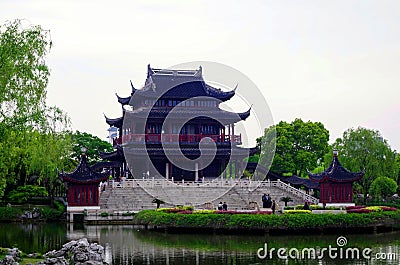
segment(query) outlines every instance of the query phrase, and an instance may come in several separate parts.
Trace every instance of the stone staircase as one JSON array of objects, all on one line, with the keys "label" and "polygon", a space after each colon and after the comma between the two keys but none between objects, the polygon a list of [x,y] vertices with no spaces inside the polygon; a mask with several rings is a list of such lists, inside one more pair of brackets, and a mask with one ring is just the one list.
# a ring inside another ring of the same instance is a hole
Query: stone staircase
[{"label": "stone staircase", "polygon": [[254,181],[242,180],[238,181],[232,180],[221,180],[204,183],[188,182],[182,182],[176,183],[162,179],[125,180],[121,183],[115,182],[110,182],[105,191],[100,194],[100,206],[101,210],[114,211],[139,211],[145,209],[153,209],[157,206],[151,201],[155,198],[162,199],[165,203],[160,207],[170,207],[178,205],[193,205],[196,209],[209,208],[215,208],[220,201],[228,203],[229,209],[249,209],[249,202],[256,202],[262,208],[262,203],[261,198],[264,193],[270,194],[271,198],[277,201],[280,206],[283,206],[283,202],[279,202],[279,199],[284,196],[289,196],[294,200],[289,205],[303,204],[306,199],[314,204],[319,202],[317,199],[281,181]]}]

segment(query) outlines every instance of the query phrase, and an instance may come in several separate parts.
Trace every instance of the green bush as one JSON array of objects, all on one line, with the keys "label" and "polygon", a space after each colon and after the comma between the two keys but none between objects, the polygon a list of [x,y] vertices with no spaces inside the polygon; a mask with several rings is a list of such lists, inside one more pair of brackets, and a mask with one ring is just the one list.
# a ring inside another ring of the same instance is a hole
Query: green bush
[{"label": "green bush", "polygon": [[122,216],[133,216],[136,214],[133,212],[126,212],[122,213]]},{"label": "green bush", "polygon": [[23,186],[19,186],[16,190],[12,190],[9,194],[8,196],[10,200],[10,201],[15,202],[22,203],[26,202],[31,198],[35,196],[48,196],[48,194],[45,188],[43,187],[32,185],[27,185]]},{"label": "green bush", "polygon": [[195,212],[191,214],[176,214],[159,212],[152,210],[144,210],[134,215],[134,221],[138,224],[145,224],[170,227],[187,227],[210,228],[224,228],[228,229],[235,228],[245,229],[258,228],[264,229],[271,228],[283,228],[287,229],[298,228],[319,228],[335,226],[344,227],[349,227],[369,225],[381,222],[384,220],[400,222],[400,211],[373,212],[366,214],[348,214],[344,213],[338,214],[333,214],[329,213],[316,215],[312,214],[259,215],[249,214],[232,215],[228,214],[201,214]]},{"label": "green bush", "polygon": [[107,217],[110,215],[106,212],[103,212],[99,215],[102,217]]},{"label": "green bush", "polygon": [[380,212],[384,210],[380,207],[378,206],[369,206],[364,208],[373,212]]},{"label": "green bush", "polygon": [[14,219],[18,218],[19,215],[23,214],[23,209],[15,207],[0,207],[0,220],[7,220]]},{"label": "green bush", "polygon": [[62,218],[63,212],[53,208],[47,207],[45,207],[40,209],[41,211],[41,213],[46,220],[51,221],[58,221]]}]

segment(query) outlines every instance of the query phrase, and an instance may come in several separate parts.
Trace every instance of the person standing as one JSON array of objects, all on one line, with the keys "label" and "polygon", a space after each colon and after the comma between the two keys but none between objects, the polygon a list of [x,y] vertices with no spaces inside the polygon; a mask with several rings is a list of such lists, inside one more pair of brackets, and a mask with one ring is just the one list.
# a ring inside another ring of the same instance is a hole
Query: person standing
[{"label": "person standing", "polygon": [[227,204],[225,201],[222,206],[222,210],[227,211]]},{"label": "person standing", "polygon": [[275,214],[275,211],[277,206],[275,200],[272,200],[271,209],[272,209],[272,213]]},{"label": "person standing", "polygon": [[218,205],[218,208],[216,209],[221,210],[223,209],[223,205],[221,201]]}]

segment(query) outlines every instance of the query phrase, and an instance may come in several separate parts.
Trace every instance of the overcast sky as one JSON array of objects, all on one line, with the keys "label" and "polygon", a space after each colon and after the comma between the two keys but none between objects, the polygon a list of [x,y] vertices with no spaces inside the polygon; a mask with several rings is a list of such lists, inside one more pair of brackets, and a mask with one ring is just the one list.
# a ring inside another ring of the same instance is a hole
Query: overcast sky
[{"label": "overcast sky", "polygon": [[253,1],[168,1],[164,0],[136,1],[63,1],[47,0],[39,1],[1,0],[0,5],[0,23],[19,18],[50,30],[54,46],[48,57],[51,74],[48,90],[48,103],[60,107],[68,113],[72,121],[74,129],[91,133],[106,139],[108,127],[104,120],[103,113],[110,117],[121,116],[121,108],[114,95],[127,96],[130,92],[129,79],[140,89],[144,82],[148,63],[157,68],[164,68],[188,61],[212,61],[222,63],[235,68],[250,78],[262,92],[268,103],[275,121],[284,120],[290,122],[296,118],[322,122],[330,132],[331,142],[340,137],[346,129],[359,126],[379,130],[393,148],[400,151],[400,1]]}]

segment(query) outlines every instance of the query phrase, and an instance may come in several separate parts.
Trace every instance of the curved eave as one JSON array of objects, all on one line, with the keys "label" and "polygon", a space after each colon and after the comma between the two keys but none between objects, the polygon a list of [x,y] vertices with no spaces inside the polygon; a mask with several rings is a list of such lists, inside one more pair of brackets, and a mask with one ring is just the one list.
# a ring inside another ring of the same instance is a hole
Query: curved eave
[{"label": "curved eave", "polygon": [[238,113],[239,116],[241,120],[245,120],[250,116],[251,108],[249,108],[246,112],[240,113]]},{"label": "curved eave", "polygon": [[77,179],[73,177],[70,177],[66,175],[62,175],[61,177],[64,182],[80,184],[94,184],[102,182],[108,179],[109,178],[108,174],[106,175],[92,179],[87,180]]},{"label": "curved eave", "polygon": [[119,103],[123,105],[125,105],[129,104],[130,100],[131,100],[131,96],[127,97],[121,97],[116,93],[117,98]]},{"label": "curved eave", "polygon": [[104,116],[106,120],[106,123],[111,126],[118,127],[116,128],[121,128],[123,123],[123,117],[121,117],[113,119],[109,118],[105,115]]},{"label": "curved eave", "polygon": [[78,165],[73,172],[69,173],[64,173],[66,172],[59,173],[59,177],[61,178],[63,182],[80,183],[98,183],[107,179],[108,175],[109,174],[102,173],[98,173],[92,170],[91,169],[88,164],[87,159],[85,155],[82,155],[80,161]]},{"label": "curved eave", "polygon": [[213,86],[206,84],[205,85],[205,86],[207,93],[210,97],[213,97],[218,99],[222,101],[226,101],[232,98],[235,94],[235,89],[234,89],[230,91],[226,91],[226,92],[219,89],[213,87]]},{"label": "curved eave", "polygon": [[99,156],[104,160],[108,160],[112,161],[121,160],[119,159],[124,158],[123,151],[122,147],[119,145],[117,145],[117,150],[110,152],[99,152]]},{"label": "curved eave", "polygon": [[324,182],[328,181],[338,183],[343,183],[354,182],[360,180],[363,176],[363,174],[359,173],[355,173],[353,177],[349,178],[344,178],[338,179],[340,178],[334,178],[326,175],[319,177],[321,176],[309,175],[309,176],[312,181],[321,183]]}]

